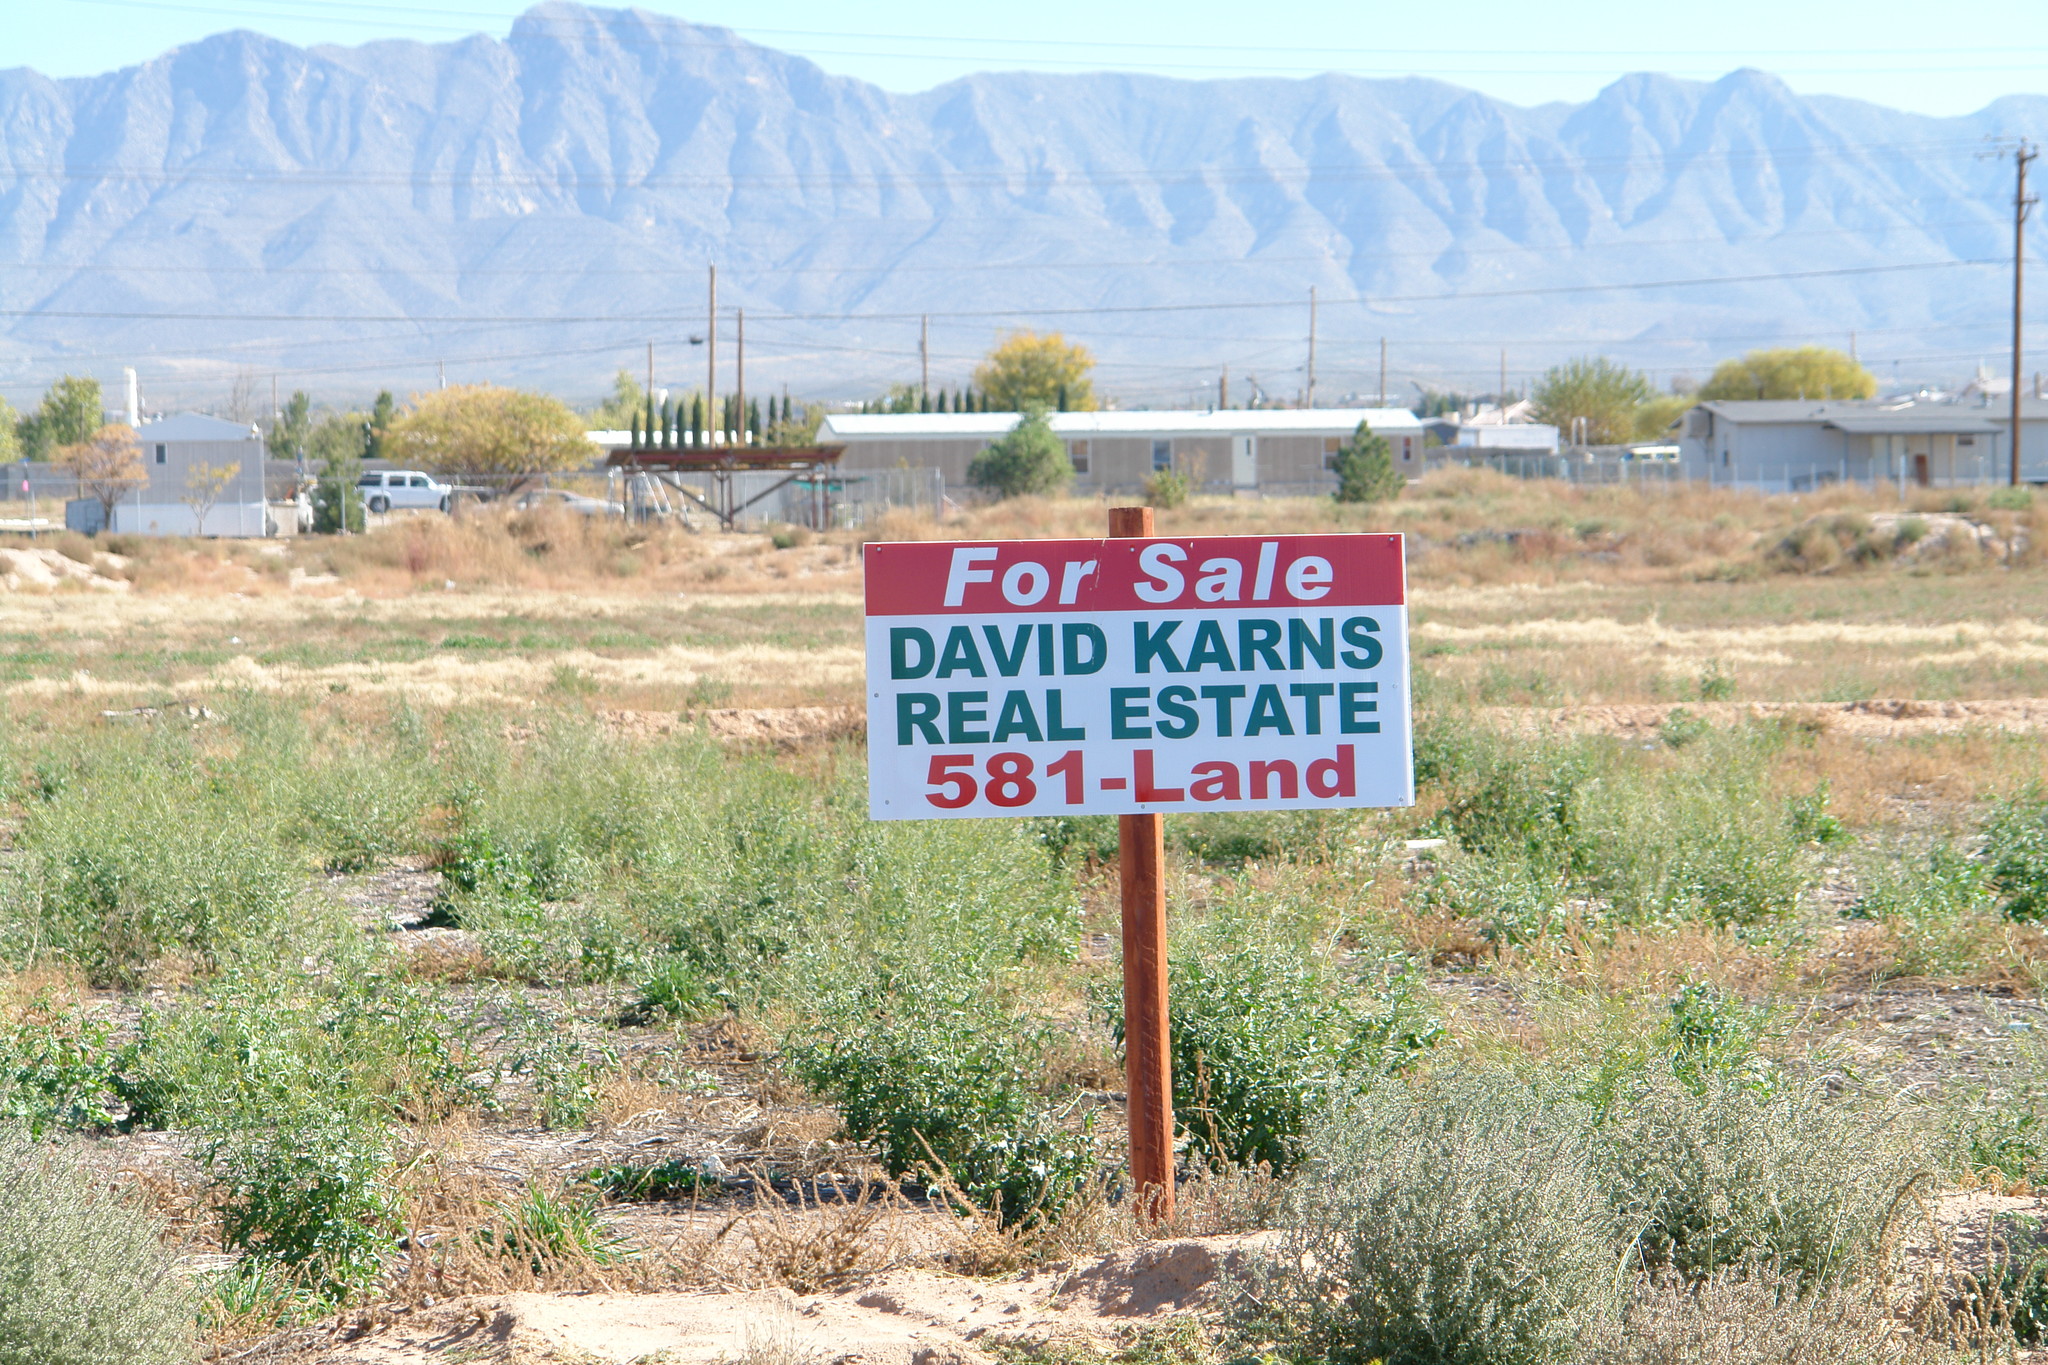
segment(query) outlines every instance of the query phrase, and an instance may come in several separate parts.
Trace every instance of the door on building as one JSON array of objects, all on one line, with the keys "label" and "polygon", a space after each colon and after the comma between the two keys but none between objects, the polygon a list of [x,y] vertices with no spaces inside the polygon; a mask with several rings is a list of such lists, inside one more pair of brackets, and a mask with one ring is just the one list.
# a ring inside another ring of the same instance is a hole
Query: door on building
[{"label": "door on building", "polygon": [[1258,481],[1257,460],[1257,439],[1255,435],[1237,435],[1232,438],[1232,481],[1234,486],[1240,488],[1256,487]]},{"label": "door on building", "polygon": [[1930,481],[1929,472],[1929,455],[1924,452],[1917,452],[1912,457],[1914,483],[1921,487],[1927,487]]}]

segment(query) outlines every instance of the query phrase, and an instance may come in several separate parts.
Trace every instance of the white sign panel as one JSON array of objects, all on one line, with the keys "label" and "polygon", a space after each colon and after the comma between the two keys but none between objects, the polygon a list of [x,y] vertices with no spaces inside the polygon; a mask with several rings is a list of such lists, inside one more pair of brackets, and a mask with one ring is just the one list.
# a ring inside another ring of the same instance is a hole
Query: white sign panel
[{"label": "white sign panel", "polygon": [[1282,536],[870,544],[866,551],[866,632],[871,815],[876,819],[1402,806],[1414,803],[1404,559],[1400,535]]}]

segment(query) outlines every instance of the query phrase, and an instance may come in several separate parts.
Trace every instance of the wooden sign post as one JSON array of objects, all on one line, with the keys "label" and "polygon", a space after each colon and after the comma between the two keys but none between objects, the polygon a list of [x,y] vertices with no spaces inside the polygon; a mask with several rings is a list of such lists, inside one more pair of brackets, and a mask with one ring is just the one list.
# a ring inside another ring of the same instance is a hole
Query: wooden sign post
[{"label": "wooden sign post", "polygon": [[[1131,1174],[1143,1215],[1161,1219],[1171,1216],[1174,1204],[1173,1125],[1162,814],[1143,813],[1119,815],[1119,841],[1128,1130]],[[1109,508],[1109,533],[1112,538],[1150,537],[1155,533],[1152,507]]]}]

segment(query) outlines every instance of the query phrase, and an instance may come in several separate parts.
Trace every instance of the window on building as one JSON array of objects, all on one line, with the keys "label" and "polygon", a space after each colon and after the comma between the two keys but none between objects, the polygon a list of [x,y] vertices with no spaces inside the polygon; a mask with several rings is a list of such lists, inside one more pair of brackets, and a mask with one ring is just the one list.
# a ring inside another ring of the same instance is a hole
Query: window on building
[{"label": "window on building", "polygon": [[155,463],[161,465],[167,463],[167,452],[166,445],[162,443],[156,443],[154,449],[154,455]]},{"label": "window on building", "polygon": [[1086,439],[1073,441],[1070,446],[1070,460],[1076,475],[1087,475],[1090,471],[1090,443]]},{"label": "window on building", "polygon": [[1172,449],[1170,440],[1154,439],[1151,446],[1151,467],[1155,472],[1171,470],[1172,465]]},{"label": "window on building", "polygon": [[1326,471],[1334,470],[1337,455],[1343,445],[1340,437],[1324,437],[1322,443],[1322,466]]},{"label": "window on building", "polygon": [[1959,447],[1973,447],[1975,443],[1975,437],[1972,435],[1959,435],[1956,442]]}]

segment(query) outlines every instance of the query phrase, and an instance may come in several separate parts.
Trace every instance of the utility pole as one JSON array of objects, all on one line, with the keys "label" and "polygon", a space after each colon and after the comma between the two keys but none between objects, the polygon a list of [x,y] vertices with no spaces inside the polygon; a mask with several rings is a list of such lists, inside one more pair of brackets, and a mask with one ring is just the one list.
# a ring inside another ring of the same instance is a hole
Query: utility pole
[{"label": "utility pole", "polygon": [[654,344],[650,339],[647,344],[647,378],[646,395],[649,401],[653,400],[655,385]]},{"label": "utility pole", "polygon": [[735,427],[738,433],[736,444],[745,446],[747,430],[744,379],[744,309],[737,309],[736,314],[736,412]]},{"label": "utility pole", "polygon": [[1857,333],[1853,328],[1849,334],[1849,353],[1852,363],[1859,363],[1858,354]]},{"label": "utility pole", "polygon": [[1219,387],[1218,406],[1219,410],[1227,410],[1229,406],[1229,380],[1228,367],[1227,363],[1222,366]]},{"label": "utility pole", "polygon": [[446,386],[445,369],[445,360],[437,361],[438,383],[439,388],[445,390]]},{"label": "utility pole", "polygon": [[721,439],[718,434],[721,424],[716,401],[716,341],[717,291],[716,268],[714,263],[708,267],[708,295],[706,345],[707,349],[707,377],[705,399],[705,410],[707,418],[707,440],[711,445],[721,444]]},{"label": "utility pole", "polygon": [[929,384],[929,355],[928,344],[929,322],[928,315],[922,315],[920,325],[920,360],[921,372],[919,394],[921,407],[928,406]]},{"label": "utility pole", "polygon": [[2039,154],[2036,145],[2022,138],[2015,147],[2016,177],[2014,229],[2013,330],[2010,409],[2011,429],[2009,458],[2011,486],[2018,487],[2022,481],[2022,378],[2024,239],[2024,225],[2029,209],[2037,201],[2026,194],[2027,167]]},{"label": "utility pole", "polygon": [[1386,337],[1381,337],[1380,342],[1378,399],[1377,406],[1385,407],[1387,398],[1387,344]]},{"label": "utility pole", "polygon": [[1317,290],[1312,285],[1309,290],[1309,323],[1306,377],[1306,407],[1313,408],[1315,403],[1315,381],[1317,302]]}]

